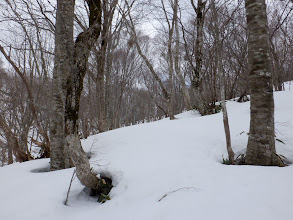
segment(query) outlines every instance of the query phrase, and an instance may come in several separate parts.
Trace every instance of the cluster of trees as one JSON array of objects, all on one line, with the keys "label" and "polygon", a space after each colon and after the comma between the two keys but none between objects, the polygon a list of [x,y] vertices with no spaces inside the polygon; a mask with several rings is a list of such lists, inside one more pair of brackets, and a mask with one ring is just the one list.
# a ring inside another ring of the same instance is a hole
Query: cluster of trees
[{"label": "cluster of trees", "polygon": [[[0,40],[0,50],[7,66],[0,64],[0,165],[25,161],[39,157],[51,157],[51,170],[62,169],[75,164],[79,178],[88,177],[86,185],[95,188],[98,180],[90,171],[89,163],[80,145],[79,138],[133,124],[156,120],[165,117],[175,118],[174,114],[187,110],[196,109],[203,115],[217,113],[222,107],[229,157],[232,164],[234,157],[229,138],[228,118],[224,100],[238,97],[237,100],[244,101],[251,95],[252,115],[246,162],[250,164],[279,165],[274,145],[273,90],[282,90],[284,81],[293,80],[293,24],[292,15],[293,5],[291,1],[269,1],[266,8],[265,0],[246,1],[184,0],[157,1],[135,0],[58,0],[57,2],[48,0],[5,0],[0,3],[0,23],[3,34]],[[256,161],[259,156],[264,154],[269,156],[261,161]],[[261,91],[266,91],[266,98]],[[221,101],[221,107],[217,104]]]}]

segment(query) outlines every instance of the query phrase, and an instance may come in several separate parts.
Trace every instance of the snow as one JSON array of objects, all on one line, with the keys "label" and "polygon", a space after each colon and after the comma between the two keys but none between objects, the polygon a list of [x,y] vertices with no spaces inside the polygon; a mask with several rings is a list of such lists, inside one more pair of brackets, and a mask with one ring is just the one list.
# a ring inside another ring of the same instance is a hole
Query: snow
[{"label": "snow", "polygon": [[[180,114],[176,116],[177,120],[172,121],[165,119],[159,121],[127,127],[92,136],[82,141],[84,149],[92,154],[91,163],[95,171],[112,177],[114,186],[110,194],[111,200],[103,204],[97,203],[95,198],[88,198],[77,178],[74,180],[69,197],[68,207],[64,204],[70,180],[73,173],[73,168],[59,171],[47,172],[49,165],[49,159],[38,160],[22,163],[18,163],[0,168],[0,219],[16,220],[21,219],[61,220],[65,219],[76,220],[82,219],[121,220],[172,220],[185,219],[220,220],[228,219],[251,220],[274,219],[293,220],[293,192],[292,188],[293,176],[293,164],[286,167],[235,166],[222,165],[222,156],[226,158],[225,138],[221,113],[202,117],[193,111]],[[286,143],[276,142],[277,152],[285,156],[287,162],[293,162],[293,92],[286,83],[286,91],[275,92],[275,105],[276,137]],[[227,105],[232,139],[232,145],[236,155],[245,152],[249,127],[249,102],[243,103],[238,103],[234,101],[227,101]]]}]

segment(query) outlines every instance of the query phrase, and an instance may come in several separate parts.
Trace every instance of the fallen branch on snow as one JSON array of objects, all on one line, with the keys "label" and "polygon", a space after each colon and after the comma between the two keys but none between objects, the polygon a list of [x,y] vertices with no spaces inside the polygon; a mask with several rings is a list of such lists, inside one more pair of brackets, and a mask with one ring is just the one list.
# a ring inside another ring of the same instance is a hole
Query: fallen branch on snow
[{"label": "fallen branch on snow", "polygon": [[158,201],[159,202],[162,200],[170,194],[174,193],[181,190],[187,190],[191,189],[198,190],[197,188],[193,187],[184,187],[177,189],[173,191],[167,193],[162,196]]}]

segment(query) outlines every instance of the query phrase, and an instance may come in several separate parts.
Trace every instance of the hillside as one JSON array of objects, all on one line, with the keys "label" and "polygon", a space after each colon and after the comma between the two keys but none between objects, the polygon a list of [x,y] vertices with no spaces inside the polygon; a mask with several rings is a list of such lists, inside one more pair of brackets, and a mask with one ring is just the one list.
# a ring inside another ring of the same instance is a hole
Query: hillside
[{"label": "hillside", "polygon": [[[293,176],[293,165],[285,167],[232,166],[222,165],[222,157],[227,157],[224,132],[222,118],[222,114],[218,114],[201,117],[195,112],[187,112],[177,115],[177,120],[172,121],[165,119],[159,121],[127,127],[92,136],[82,141],[83,146],[86,151],[91,153],[91,162],[95,171],[112,176],[114,186],[110,195],[112,199],[104,204],[97,203],[95,198],[89,198],[83,190],[83,186],[75,179],[71,189],[68,206],[63,205],[74,168],[52,172],[45,172],[49,166],[49,160],[45,159],[10,165],[0,168],[0,219],[14,220],[23,219],[59,220],[64,219],[76,220],[80,219],[121,220],[167,220],[190,219],[213,220],[217,219],[260,220],[264,219],[269,220],[277,219],[288,220],[293,220],[293,192],[292,188]],[[274,93],[275,101],[276,138],[285,143],[276,142],[278,153],[285,156],[288,163],[293,162],[293,85],[286,83],[286,91]],[[245,152],[249,127],[249,102],[243,103],[228,100],[227,104],[233,149],[236,155]]]}]

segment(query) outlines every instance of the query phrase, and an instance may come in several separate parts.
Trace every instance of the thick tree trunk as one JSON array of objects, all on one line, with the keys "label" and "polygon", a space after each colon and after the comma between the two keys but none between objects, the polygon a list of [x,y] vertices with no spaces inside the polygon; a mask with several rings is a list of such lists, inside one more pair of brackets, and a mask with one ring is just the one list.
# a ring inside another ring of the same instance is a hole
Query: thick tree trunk
[{"label": "thick tree trunk", "polygon": [[54,110],[52,115],[52,119],[50,131],[51,141],[51,156],[50,154],[51,162],[51,170],[58,170],[63,169],[69,167],[69,162],[66,163],[66,155],[69,149],[65,149],[65,141],[64,143],[65,135],[65,114],[64,116],[65,108],[65,90],[66,92],[65,83],[66,76],[71,74],[73,63],[73,27],[74,5],[74,1],[70,0],[58,0],[57,3],[56,28],[55,31],[55,57],[54,61],[53,82],[53,105]]},{"label": "thick tree trunk", "polygon": [[[74,7],[74,1],[70,0],[59,0],[58,3],[56,25],[56,37],[55,72],[56,88],[60,92],[54,94],[56,115],[60,117],[63,121],[58,129],[63,130],[65,138],[63,150],[57,149],[58,154],[54,156],[57,161],[50,165],[52,170],[61,165],[65,167],[69,166],[71,160],[76,168],[77,176],[82,184],[92,189],[104,192],[101,186],[101,181],[91,170],[89,161],[85,153],[82,148],[78,132],[78,119],[81,93],[83,89],[83,80],[86,73],[89,55],[92,48],[100,35],[101,25],[101,0],[88,0],[87,3],[89,7],[90,14],[89,19],[89,28],[83,32],[79,34],[74,44],[73,41],[73,29]],[[63,70],[63,75],[58,71]],[[63,35],[63,39],[59,38]]]},{"label": "thick tree trunk", "polygon": [[73,64],[72,71],[66,78],[66,91],[65,114],[65,124],[66,146],[68,148],[69,156],[76,168],[76,172],[79,179],[82,184],[92,189],[100,189],[100,180],[91,170],[89,161],[84,151],[83,151],[78,133],[78,122],[80,99],[83,88],[83,80],[87,71],[88,59],[92,48],[95,44],[100,34],[101,28],[101,0],[89,0],[88,3],[90,14],[89,23],[90,25],[88,29],[79,34],[75,42],[73,56]]},{"label": "thick tree trunk", "polygon": [[266,11],[266,5],[265,0],[245,0],[246,15],[247,19],[248,43],[248,54],[250,67],[251,69],[249,75],[249,81],[251,92],[251,110],[250,129],[246,155],[246,163],[253,165],[281,165],[280,160],[276,154],[275,146],[274,113],[274,102],[273,93],[272,76],[270,64],[268,27]]},{"label": "thick tree trunk", "polygon": [[90,188],[91,189],[98,189],[99,187],[99,179],[98,179],[96,174],[92,173],[89,161],[81,145],[79,136],[76,134],[70,134],[72,135],[67,135],[66,140],[66,142],[70,148],[70,156],[73,162],[76,166],[76,173],[78,178],[84,186],[86,186]]}]

